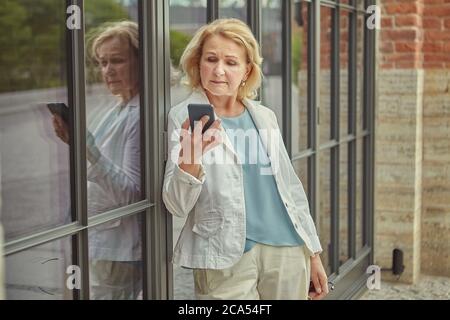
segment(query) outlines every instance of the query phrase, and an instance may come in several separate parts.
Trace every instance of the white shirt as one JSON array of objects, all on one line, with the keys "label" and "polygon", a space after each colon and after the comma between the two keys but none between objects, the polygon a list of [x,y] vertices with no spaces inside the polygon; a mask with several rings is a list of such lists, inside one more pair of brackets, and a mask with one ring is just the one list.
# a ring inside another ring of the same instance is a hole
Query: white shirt
[{"label": "white shirt", "polygon": [[[139,201],[141,197],[140,152],[140,129],[139,96],[137,95],[124,105],[119,103],[107,112],[92,133],[95,140],[95,145],[98,149],[100,156],[94,164],[88,163],[87,175],[88,183],[88,208],[89,216]],[[137,216],[131,216],[100,225],[92,229],[89,234],[90,258],[115,261],[134,261],[141,260],[140,236],[141,230],[141,225]],[[87,148],[95,148],[89,141]]]}]

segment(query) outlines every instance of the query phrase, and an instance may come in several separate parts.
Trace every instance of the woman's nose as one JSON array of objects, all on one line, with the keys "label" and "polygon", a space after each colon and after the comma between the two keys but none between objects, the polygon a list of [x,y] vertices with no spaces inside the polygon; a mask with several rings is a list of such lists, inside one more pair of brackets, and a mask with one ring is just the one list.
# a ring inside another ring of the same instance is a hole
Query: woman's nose
[{"label": "woman's nose", "polygon": [[214,72],[216,76],[221,76],[225,74],[223,66],[221,62],[219,62],[218,64],[217,62],[216,68],[215,66]]},{"label": "woman's nose", "polygon": [[103,71],[105,75],[110,75],[114,73],[114,69],[111,63],[109,63],[104,67]]}]

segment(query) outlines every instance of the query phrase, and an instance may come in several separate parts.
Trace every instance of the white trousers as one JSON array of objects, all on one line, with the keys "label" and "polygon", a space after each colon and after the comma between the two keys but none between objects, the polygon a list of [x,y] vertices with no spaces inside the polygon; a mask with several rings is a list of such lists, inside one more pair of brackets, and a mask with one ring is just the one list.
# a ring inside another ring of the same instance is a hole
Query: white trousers
[{"label": "white trousers", "polygon": [[194,275],[195,291],[197,299],[251,300],[306,300],[308,296],[310,277],[310,258],[304,245],[293,247],[276,247],[257,243],[250,251],[246,252],[236,264],[229,268],[217,270],[211,269],[194,269]]}]

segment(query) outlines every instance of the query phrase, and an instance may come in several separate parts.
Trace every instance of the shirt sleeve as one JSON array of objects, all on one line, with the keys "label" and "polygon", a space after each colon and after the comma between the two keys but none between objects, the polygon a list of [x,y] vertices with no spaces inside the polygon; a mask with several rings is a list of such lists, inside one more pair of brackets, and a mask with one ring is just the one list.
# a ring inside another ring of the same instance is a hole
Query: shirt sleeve
[{"label": "shirt sleeve", "polygon": [[111,195],[115,202],[115,206],[119,206],[133,203],[139,201],[141,197],[140,154],[140,128],[139,117],[135,116],[129,123],[124,132],[123,161],[122,166],[119,166],[103,154],[100,154],[96,162],[88,167],[87,179],[99,185],[106,193]]},{"label": "shirt sleeve", "polygon": [[176,122],[169,113],[168,128],[168,149],[169,153],[166,165],[163,188],[163,200],[169,212],[179,217],[186,217],[195,205],[199,197],[206,177],[203,166],[200,164],[200,173],[198,178],[197,178],[182,170],[178,165],[178,156],[181,149],[181,145],[179,141],[181,125]]}]

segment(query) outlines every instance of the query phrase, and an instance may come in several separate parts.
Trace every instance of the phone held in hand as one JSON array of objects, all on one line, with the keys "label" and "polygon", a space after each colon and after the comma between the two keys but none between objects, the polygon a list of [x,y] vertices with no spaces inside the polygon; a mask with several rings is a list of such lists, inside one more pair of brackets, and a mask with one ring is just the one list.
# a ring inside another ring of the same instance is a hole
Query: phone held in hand
[{"label": "phone held in hand", "polygon": [[188,106],[188,110],[190,122],[190,126],[192,131],[194,130],[194,126],[196,121],[200,121],[201,118],[206,115],[210,117],[208,121],[203,128],[202,133],[203,134],[212,124],[215,120],[214,110],[212,105],[208,104],[189,104]]},{"label": "phone held in hand", "polygon": [[47,107],[52,114],[60,116],[66,123],[67,124],[69,124],[69,109],[65,103],[47,103]]}]

